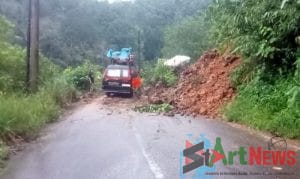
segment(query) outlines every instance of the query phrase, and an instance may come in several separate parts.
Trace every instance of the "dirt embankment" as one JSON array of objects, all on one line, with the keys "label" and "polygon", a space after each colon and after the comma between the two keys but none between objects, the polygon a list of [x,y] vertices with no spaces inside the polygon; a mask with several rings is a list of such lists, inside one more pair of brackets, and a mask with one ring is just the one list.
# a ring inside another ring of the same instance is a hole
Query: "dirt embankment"
[{"label": "dirt embankment", "polygon": [[148,98],[150,103],[161,103],[166,102],[176,106],[176,112],[185,114],[198,115],[203,115],[211,117],[217,117],[220,108],[225,103],[229,102],[235,95],[235,90],[230,83],[230,74],[240,63],[240,58],[233,55],[221,55],[215,50],[207,52],[195,63],[187,67],[180,75],[180,79],[178,85],[172,88],[166,88],[159,84],[152,88],[147,90]]}]

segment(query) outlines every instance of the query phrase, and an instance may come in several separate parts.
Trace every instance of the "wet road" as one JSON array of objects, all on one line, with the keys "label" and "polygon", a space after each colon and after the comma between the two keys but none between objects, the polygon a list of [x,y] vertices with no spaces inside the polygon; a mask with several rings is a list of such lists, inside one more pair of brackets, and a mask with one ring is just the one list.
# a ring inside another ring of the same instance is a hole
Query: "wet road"
[{"label": "wet road", "polygon": [[[222,137],[222,143],[225,151],[238,150],[240,146],[261,146],[266,149],[267,141],[263,138],[238,128],[233,127],[220,121],[203,119],[195,119],[181,116],[169,117],[152,114],[143,114],[137,113],[125,108],[126,104],[132,101],[125,101],[121,106],[117,100],[103,105],[103,99],[99,98],[90,103],[79,108],[69,115],[63,120],[47,127],[42,133],[40,138],[27,146],[26,149],[15,156],[11,159],[5,172],[0,178],[5,179],[136,179],[157,179],[161,178],[170,179],[180,178],[180,153],[184,149],[186,139],[193,140],[202,133],[211,141],[212,149],[214,145],[216,137]],[[286,167],[281,170],[267,167],[240,166],[238,157],[235,158],[236,165],[228,166],[223,166],[222,162],[219,162],[216,167],[216,172],[267,172],[271,173],[280,172],[286,172],[295,173],[295,175],[289,176],[260,176],[262,175],[235,176],[231,175],[214,177],[212,178],[275,178],[285,178],[294,179],[299,178],[300,162],[299,153],[297,157],[298,162],[295,167]],[[192,172],[185,177],[188,178],[195,173]],[[191,133],[194,137],[190,137]]]}]

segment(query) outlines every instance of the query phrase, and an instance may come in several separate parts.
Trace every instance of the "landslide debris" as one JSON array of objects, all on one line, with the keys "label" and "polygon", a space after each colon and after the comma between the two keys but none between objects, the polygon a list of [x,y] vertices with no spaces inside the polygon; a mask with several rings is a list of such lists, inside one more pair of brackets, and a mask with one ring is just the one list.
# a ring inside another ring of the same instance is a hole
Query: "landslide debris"
[{"label": "landslide debris", "polygon": [[216,50],[212,50],[206,52],[197,62],[187,67],[180,75],[179,83],[174,88],[167,88],[159,84],[145,90],[149,103],[153,104],[168,103],[172,104],[175,108],[174,112],[184,114],[195,115],[202,115],[210,117],[219,117],[219,110],[223,105],[231,100],[235,95],[235,90],[230,83],[230,75],[234,68],[236,68],[240,63],[240,57],[233,55],[222,55]]}]

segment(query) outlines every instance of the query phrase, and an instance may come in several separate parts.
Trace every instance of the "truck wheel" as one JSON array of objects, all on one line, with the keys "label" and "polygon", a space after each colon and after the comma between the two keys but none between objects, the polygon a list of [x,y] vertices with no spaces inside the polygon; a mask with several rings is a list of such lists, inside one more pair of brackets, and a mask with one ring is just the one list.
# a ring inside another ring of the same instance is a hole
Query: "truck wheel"
[{"label": "truck wheel", "polygon": [[132,89],[128,95],[129,98],[132,98],[133,96],[133,91]]},{"label": "truck wheel", "polygon": [[111,93],[107,92],[105,93],[107,97],[110,97]]}]

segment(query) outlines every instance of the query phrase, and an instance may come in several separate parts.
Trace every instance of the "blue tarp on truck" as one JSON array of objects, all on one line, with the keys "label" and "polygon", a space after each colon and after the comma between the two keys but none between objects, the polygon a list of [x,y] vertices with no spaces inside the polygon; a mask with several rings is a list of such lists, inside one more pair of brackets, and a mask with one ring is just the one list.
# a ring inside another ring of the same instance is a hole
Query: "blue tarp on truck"
[{"label": "blue tarp on truck", "polygon": [[111,50],[113,49],[108,50],[107,57],[113,59],[117,59],[123,61],[129,60],[131,54],[132,48],[122,48],[121,51],[117,51]]}]

